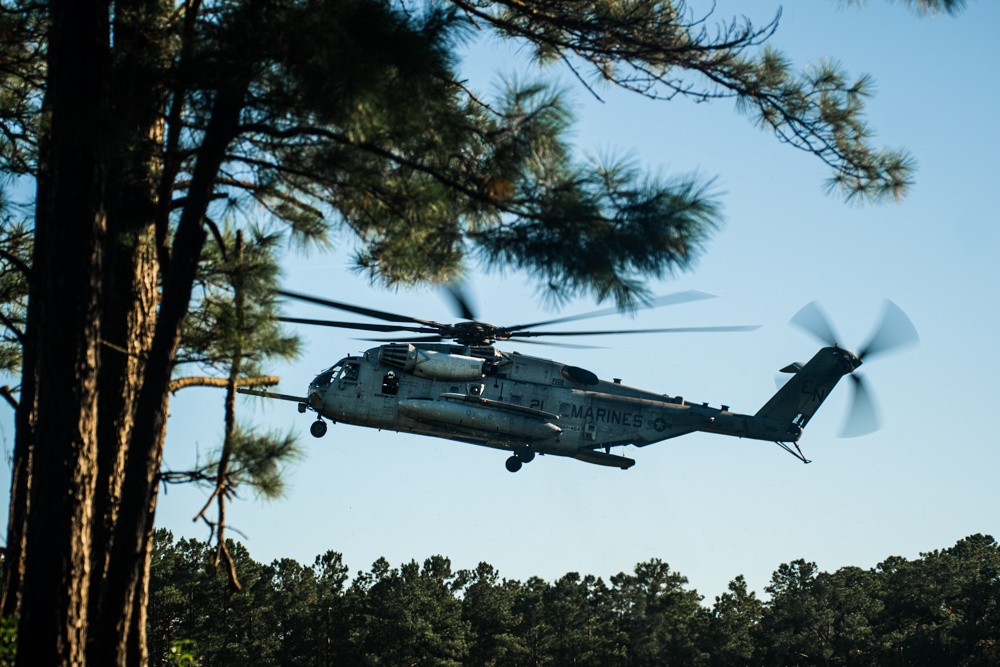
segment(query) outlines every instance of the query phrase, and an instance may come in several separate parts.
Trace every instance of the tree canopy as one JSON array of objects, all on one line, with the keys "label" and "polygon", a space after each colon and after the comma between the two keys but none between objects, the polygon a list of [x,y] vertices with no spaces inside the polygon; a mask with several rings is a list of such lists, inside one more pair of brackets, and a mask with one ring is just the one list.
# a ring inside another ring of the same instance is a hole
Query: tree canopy
[{"label": "tree canopy", "polygon": [[711,605],[663,561],[652,559],[605,581],[599,577],[571,572],[550,583],[534,576],[524,581],[505,579],[487,562],[471,570],[454,570],[448,558],[437,556],[393,566],[382,558],[351,578],[340,553],[328,551],[306,566],[286,557],[266,565],[255,562],[241,544],[230,545],[245,590],[235,593],[211,566],[212,549],[202,541],[175,538],[163,530],[157,532],[152,567],[150,618],[151,661],[168,663],[172,652],[181,649],[204,664],[287,665],[378,664],[480,665],[685,665],[705,667],[807,665],[989,665],[1000,659],[1000,550],[992,536],[971,535],[950,548],[924,553],[912,560],[894,556],[868,571],[851,565],[826,573],[802,559],[780,565],[761,600],[739,575]]}]

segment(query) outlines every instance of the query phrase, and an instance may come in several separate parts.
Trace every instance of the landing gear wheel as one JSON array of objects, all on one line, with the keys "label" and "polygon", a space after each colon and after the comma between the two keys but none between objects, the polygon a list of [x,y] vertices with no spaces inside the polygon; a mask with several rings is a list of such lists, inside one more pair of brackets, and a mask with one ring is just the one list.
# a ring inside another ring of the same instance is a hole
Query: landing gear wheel
[{"label": "landing gear wheel", "polygon": [[505,464],[508,471],[512,473],[516,473],[521,469],[522,465],[522,461],[515,455],[508,458]]},{"label": "landing gear wheel", "polygon": [[317,420],[311,424],[310,428],[310,432],[313,437],[318,438],[323,437],[326,433],[328,428],[326,423],[321,420]]},{"label": "landing gear wheel", "polygon": [[531,462],[535,457],[535,453],[533,449],[530,445],[526,445],[519,450],[514,454],[521,462],[526,464]]}]

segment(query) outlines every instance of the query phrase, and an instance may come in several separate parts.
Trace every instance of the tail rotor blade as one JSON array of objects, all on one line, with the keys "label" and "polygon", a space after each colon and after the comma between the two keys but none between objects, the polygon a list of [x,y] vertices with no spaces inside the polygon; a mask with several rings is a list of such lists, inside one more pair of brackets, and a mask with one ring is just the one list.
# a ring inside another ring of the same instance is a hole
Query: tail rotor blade
[{"label": "tail rotor blade", "polygon": [[881,354],[919,341],[919,336],[912,322],[899,306],[886,299],[882,319],[869,341],[861,349],[857,356],[863,359],[868,356]]},{"label": "tail rotor blade", "polygon": [[805,306],[791,319],[791,323],[796,325],[808,332],[827,345],[837,345],[838,337],[824,312],[819,307],[817,302],[813,301]]},{"label": "tail rotor blade", "polygon": [[867,383],[861,375],[855,373],[849,376],[852,382],[853,392],[850,410],[847,419],[839,437],[850,438],[864,436],[879,430],[880,426],[880,421],[877,408],[872,394]]}]

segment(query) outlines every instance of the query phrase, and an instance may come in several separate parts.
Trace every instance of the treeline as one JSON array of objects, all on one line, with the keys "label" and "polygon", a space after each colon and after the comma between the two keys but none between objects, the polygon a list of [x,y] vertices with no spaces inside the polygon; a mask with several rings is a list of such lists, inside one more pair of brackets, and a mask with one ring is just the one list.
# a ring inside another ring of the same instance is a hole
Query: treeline
[{"label": "treeline", "polygon": [[711,606],[663,561],[654,559],[608,579],[570,572],[552,583],[535,577],[511,582],[485,562],[472,571],[453,569],[449,559],[438,556],[393,567],[382,558],[352,578],[340,554],[329,550],[308,566],[286,558],[265,565],[255,562],[240,543],[228,543],[241,588],[237,593],[225,571],[212,568],[216,550],[195,539],[177,540],[163,529],[156,534],[149,607],[150,665],[177,662],[177,648],[196,656],[201,665],[289,666],[374,665],[575,665],[613,666],[844,665],[856,666],[931,665],[1000,665],[1000,549],[992,537],[975,534],[944,550],[927,553],[914,561],[892,556],[872,570],[849,566],[827,574],[803,559],[784,564],[775,571],[762,599],[738,576]]}]

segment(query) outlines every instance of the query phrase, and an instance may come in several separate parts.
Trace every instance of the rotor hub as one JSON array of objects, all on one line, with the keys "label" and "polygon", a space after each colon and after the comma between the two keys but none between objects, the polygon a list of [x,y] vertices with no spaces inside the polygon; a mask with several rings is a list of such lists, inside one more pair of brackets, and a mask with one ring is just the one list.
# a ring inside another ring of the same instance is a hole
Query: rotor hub
[{"label": "rotor hub", "polygon": [[852,373],[860,367],[863,362],[859,356],[851,351],[837,346],[833,347],[839,357],[837,363],[840,367],[843,374],[848,374]]},{"label": "rotor hub", "polygon": [[492,345],[495,340],[509,338],[509,332],[502,328],[488,323],[476,321],[459,322],[449,327],[450,331],[442,331],[442,336],[451,338],[460,344],[470,346]]},{"label": "rotor hub", "polygon": [[852,373],[862,365],[861,356],[843,347],[841,347],[839,343],[833,342],[828,347],[834,358],[833,362],[840,370],[843,375]]}]

